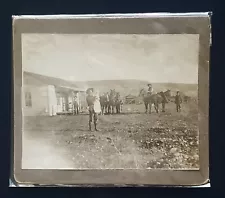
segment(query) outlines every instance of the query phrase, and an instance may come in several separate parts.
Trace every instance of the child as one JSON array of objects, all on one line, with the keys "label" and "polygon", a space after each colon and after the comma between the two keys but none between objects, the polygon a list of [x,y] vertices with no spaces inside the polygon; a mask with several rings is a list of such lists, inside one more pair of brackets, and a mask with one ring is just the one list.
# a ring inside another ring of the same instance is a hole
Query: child
[{"label": "child", "polygon": [[100,95],[98,91],[97,91],[95,95],[94,109],[94,110],[97,114],[101,113],[100,97]]},{"label": "child", "polygon": [[181,112],[181,107],[182,99],[180,95],[180,93],[178,90],[177,93],[175,97],[175,101],[176,107],[177,112]]}]

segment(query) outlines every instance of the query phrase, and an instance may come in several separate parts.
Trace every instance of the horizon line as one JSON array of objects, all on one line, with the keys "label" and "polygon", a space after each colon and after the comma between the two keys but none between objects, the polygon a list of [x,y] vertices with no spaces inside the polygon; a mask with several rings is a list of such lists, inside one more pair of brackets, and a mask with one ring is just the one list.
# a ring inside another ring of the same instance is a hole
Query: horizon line
[{"label": "horizon line", "polygon": [[79,82],[81,83],[90,82],[107,81],[124,81],[128,80],[127,81],[131,80],[140,81],[146,81],[147,83],[156,84],[158,83],[163,84],[183,84],[198,85],[198,82],[194,83],[188,82],[166,82],[160,81],[156,82],[152,81],[150,82],[149,80],[141,79],[136,79],[132,78],[128,79],[107,79],[91,80],[68,80],[68,78],[57,77],[43,74],[37,73],[32,72],[23,70],[23,72],[31,73],[39,75],[53,78],[57,78],[63,80],[73,83]]}]

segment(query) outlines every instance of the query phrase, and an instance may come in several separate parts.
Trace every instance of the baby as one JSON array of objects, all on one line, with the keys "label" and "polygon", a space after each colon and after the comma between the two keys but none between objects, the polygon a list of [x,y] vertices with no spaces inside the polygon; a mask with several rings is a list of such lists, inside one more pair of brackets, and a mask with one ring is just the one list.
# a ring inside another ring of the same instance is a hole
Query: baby
[{"label": "baby", "polygon": [[94,107],[94,111],[99,114],[100,113],[101,113],[100,97],[99,91],[96,91],[94,95],[95,97]]}]

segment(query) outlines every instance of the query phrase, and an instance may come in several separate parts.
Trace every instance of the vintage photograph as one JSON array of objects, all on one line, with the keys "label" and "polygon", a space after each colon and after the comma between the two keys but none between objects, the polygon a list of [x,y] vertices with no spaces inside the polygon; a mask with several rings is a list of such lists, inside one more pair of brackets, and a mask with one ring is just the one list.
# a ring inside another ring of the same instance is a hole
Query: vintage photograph
[{"label": "vintage photograph", "polygon": [[23,33],[21,37],[22,49],[22,113],[23,117],[22,138],[22,169],[156,169],[199,170],[199,163],[198,88],[199,48],[199,34],[77,34]]}]

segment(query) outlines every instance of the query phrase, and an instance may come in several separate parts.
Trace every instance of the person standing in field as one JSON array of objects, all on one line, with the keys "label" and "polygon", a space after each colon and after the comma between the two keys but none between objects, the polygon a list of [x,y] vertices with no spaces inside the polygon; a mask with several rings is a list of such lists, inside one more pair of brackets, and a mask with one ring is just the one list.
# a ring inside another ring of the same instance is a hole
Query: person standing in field
[{"label": "person standing in field", "polygon": [[79,109],[80,111],[79,106],[79,102],[78,93],[74,93],[73,102],[73,116],[74,114],[78,115],[79,113]]},{"label": "person standing in field", "polygon": [[94,89],[93,91],[93,88],[87,90],[87,95],[86,100],[88,105],[89,115],[89,128],[90,132],[92,129],[91,125],[94,120],[94,127],[95,131],[98,131],[97,126],[98,117],[98,113],[95,111],[95,107],[94,106],[96,102],[96,98],[97,99],[95,95],[93,93]]},{"label": "person standing in field", "polygon": [[182,99],[180,95],[180,93],[178,90],[177,93],[175,97],[176,110],[177,112],[181,112],[181,107]]}]

